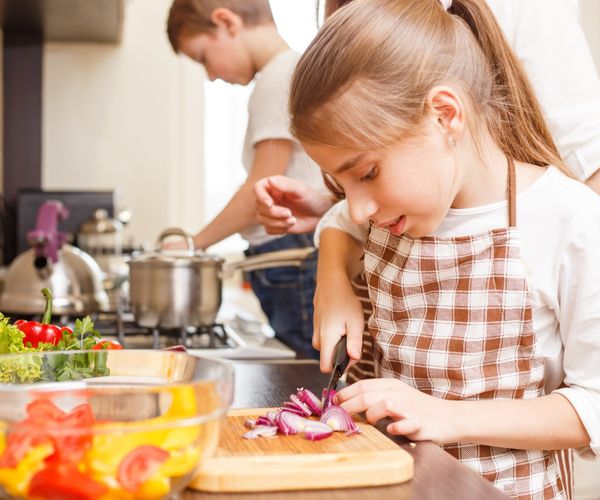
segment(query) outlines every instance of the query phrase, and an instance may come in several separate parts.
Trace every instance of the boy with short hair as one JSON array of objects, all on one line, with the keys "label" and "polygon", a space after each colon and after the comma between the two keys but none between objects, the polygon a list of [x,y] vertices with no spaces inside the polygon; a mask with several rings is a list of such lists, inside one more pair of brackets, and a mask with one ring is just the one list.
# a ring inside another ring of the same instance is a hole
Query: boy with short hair
[{"label": "boy with short hair", "polygon": [[[243,164],[248,173],[246,181],[217,216],[194,236],[195,247],[204,249],[233,234],[239,232],[249,243],[248,256],[282,249],[312,246],[312,234],[294,235],[269,235],[257,222],[253,184],[261,178],[281,174],[305,181],[317,189],[324,189],[319,168],[308,157],[289,131],[288,97],[291,76],[300,55],[290,49],[278,32],[267,0],[174,0],[170,10],[167,26],[169,39],[175,52],[182,53],[204,66],[210,80],[220,79],[230,83],[246,85],[254,80],[255,86],[248,102],[248,122],[243,151]],[[313,298],[315,286],[316,254],[304,262],[300,268],[279,268],[249,272],[249,279],[263,309],[278,337],[296,351],[299,356],[318,358],[318,353],[312,347]]]}]

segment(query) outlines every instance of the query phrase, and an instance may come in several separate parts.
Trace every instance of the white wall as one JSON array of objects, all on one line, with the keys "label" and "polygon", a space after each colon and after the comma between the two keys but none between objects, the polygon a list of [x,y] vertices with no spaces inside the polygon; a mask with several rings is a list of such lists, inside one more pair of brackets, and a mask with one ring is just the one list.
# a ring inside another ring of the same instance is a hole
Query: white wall
[{"label": "white wall", "polygon": [[203,69],[173,54],[165,33],[166,19],[171,0],[130,0],[127,4],[122,44],[117,45],[75,44],[46,44],[44,52],[43,115],[43,188],[48,189],[118,189],[122,205],[134,209],[129,231],[137,243],[154,241],[161,230],[170,225],[198,227],[203,218],[201,196],[203,189],[202,157],[203,153]]}]

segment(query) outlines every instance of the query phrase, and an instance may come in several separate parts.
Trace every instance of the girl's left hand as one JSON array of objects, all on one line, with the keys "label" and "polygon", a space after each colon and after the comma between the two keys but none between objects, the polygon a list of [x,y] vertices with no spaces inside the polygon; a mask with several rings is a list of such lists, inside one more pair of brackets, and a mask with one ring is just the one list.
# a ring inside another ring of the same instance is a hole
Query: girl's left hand
[{"label": "girl's left hand", "polygon": [[412,440],[430,440],[440,444],[452,442],[449,420],[449,402],[423,393],[399,380],[391,378],[379,378],[359,381],[339,391],[334,401],[351,414],[365,412],[367,420],[373,424],[387,416],[396,421],[387,426],[387,433],[398,435],[403,435]]}]

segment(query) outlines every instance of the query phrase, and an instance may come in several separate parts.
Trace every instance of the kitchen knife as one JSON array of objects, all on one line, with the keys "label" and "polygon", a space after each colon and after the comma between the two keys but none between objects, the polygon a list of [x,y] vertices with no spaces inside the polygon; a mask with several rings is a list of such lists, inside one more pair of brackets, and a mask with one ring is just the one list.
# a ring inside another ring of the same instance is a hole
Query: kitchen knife
[{"label": "kitchen knife", "polygon": [[348,366],[350,359],[347,352],[347,340],[346,336],[342,336],[337,343],[334,349],[332,358],[333,368],[327,388],[322,401],[323,410],[324,410],[327,397],[331,390],[336,390],[340,378],[343,374]]}]

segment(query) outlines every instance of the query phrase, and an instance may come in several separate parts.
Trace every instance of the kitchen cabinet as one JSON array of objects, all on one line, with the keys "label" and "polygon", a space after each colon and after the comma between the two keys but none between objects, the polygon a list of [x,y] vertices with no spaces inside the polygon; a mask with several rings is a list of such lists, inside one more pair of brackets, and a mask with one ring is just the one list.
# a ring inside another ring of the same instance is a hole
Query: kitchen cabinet
[{"label": "kitchen cabinet", "polygon": [[[414,476],[411,481],[398,485],[377,487],[304,491],[219,494],[201,493],[188,489],[180,496],[184,500],[291,500],[301,498],[310,498],[316,500],[378,500],[383,499],[406,500],[412,499],[427,500],[500,500],[508,498],[477,474],[459,462],[432,442],[420,442],[412,445],[405,438],[389,436],[414,457]],[[235,362],[235,388],[233,408],[277,407],[284,401],[301,385],[316,392],[327,384],[329,377],[320,373],[318,363],[312,360],[292,361],[256,362]],[[383,431],[384,426],[377,425]]]},{"label": "kitchen cabinet", "polygon": [[0,25],[5,33],[40,33],[43,41],[52,42],[82,42],[115,43],[120,42],[123,28],[125,0],[0,0]]}]

